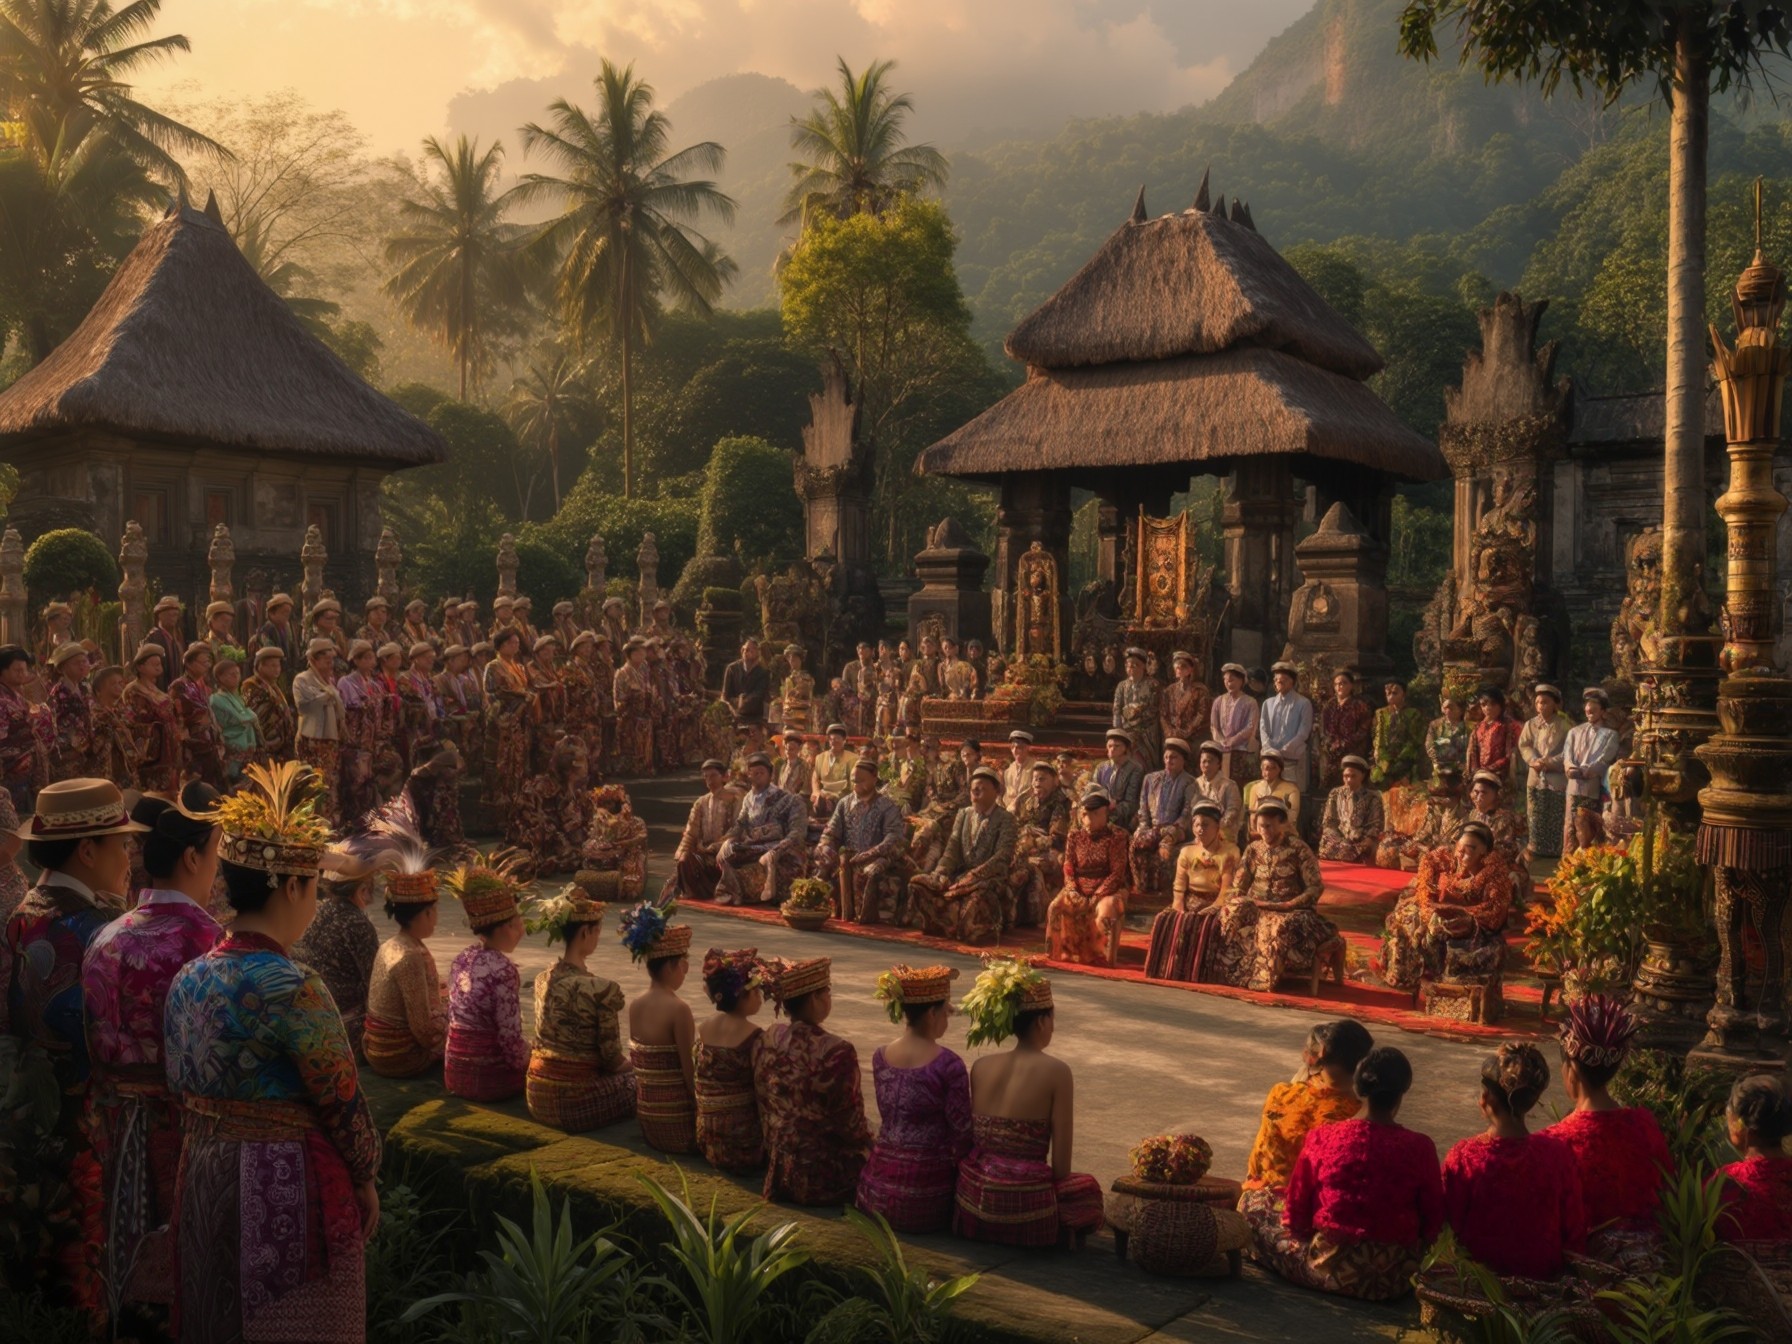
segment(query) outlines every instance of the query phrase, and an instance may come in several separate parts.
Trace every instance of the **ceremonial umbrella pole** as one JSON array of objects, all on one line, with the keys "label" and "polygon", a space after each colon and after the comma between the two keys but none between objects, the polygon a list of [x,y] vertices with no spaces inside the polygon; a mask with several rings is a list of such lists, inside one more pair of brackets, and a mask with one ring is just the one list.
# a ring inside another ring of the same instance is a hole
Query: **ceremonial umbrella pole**
[{"label": "ceremonial umbrella pole", "polygon": [[[1714,870],[1716,925],[1721,949],[1715,1001],[1708,1015],[1708,1031],[1696,1060],[1745,1067],[1763,1056],[1782,1057],[1786,1046],[1784,919],[1792,876],[1792,682],[1775,662],[1774,631],[1776,530],[1788,502],[1773,484],[1773,465],[1780,438],[1783,396],[1792,356],[1777,332],[1787,295],[1785,274],[1765,259],[1760,247],[1761,183],[1755,183],[1756,252],[1736,285],[1733,302],[1738,337],[1731,349],[1713,327],[1714,374],[1722,391],[1730,472],[1728,488],[1715,504],[1728,533],[1722,669],[1717,706],[1722,729],[1696,751],[1710,773],[1710,784],[1698,793],[1703,816],[1697,834],[1697,859]],[[1763,973],[1759,989],[1752,994],[1744,949],[1744,931],[1752,926],[1762,947]]]}]

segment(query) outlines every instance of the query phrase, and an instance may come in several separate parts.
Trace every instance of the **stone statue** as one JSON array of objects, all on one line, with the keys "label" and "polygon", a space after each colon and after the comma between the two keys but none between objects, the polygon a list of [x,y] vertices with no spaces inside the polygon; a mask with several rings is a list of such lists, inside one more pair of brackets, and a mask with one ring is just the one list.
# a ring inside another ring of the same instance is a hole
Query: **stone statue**
[{"label": "stone statue", "polygon": [[601,593],[606,585],[606,571],[607,559],[605,549],[605,540],[601,534],[593,534],[585,555],[586,587],[589,591]]},{"label": "stone statue", "polygon": [[1662,534],[1658,527],[1651,527],[1633,536],[1626,548],[1627,594],[1611,627],[1614,681],[1633,688],[1638,682],[1641,668],[1655,658],[1655,628],[1658,620],[1661,591]]},{"label": "stone statue", "polygon": [[1047,656],[1055,663],[1062,661],[1059,585],[1055,560],[1037,539],[1016,563],[1014,656],[1017,664],[1035,654]]},{"label": "stone statue", "polygon": [[122,577],[118,592],[122,608],[120,624],[123,657],[127,661],[141,645],[148,628],[146,565],[147,561],[147,542],[141,525],[134,519],[127,522],[120,545],[119,562]]},{"label": "stone statue", "polygon": [[215,527],[207,555],[210,572],[210,602],[231,602],[234,597],[232,574],[235,558],[234,546],[228,526],[220,522]]},{"label": "stone statue", "polygon": [[308,527],[301,551],[302,576],[300,600],[307,616],[320,600],[325,597],[324,571],[328,556],[319,527],[314,524]]},{"label": "stone statue", "polygon": [[1523,667],[1540,667],[1547,661],[1540,650],[1523,646],[1525,634],[1535,641],[1540,626],[1531,618],[1537,533],[1535,520],[1536,490],[1529,482],[1518,483],[1509,472],[1499,471],[1494,474],[1493,503],[1477,525],[1471,541],[1472,568],[1468,587],[1459,594],[1456,620],[1441,640],[1445,665],[1473,667],[1479,679],[1516,688],[1523,686]]},{"label": "stone statue", "polygon": [[827,595],[817,575],[807,561],[799,560],[791,564],[785,574],[769,578],[761,574],[752,581],[760,602],[763,637],[774,646],[799,641],[818,648],[820,635],[825,627],[827,612]]},{"label": "stone statue", "polygon": [[496,556],[496,565],[498,576],[496,595],[515,598],[516,594],[516,578],[520,562],[513,533],[504,532],[499,539]]},{"label": "stone statue", "polygon": [[396,536],[390,528],[383,528],[375,552],[376,578],[376,594],[395,603],[400,596],[398,570],[402,560],[402,552]]},{"label": "stone statue", "polygon": [[641,626],[645,627],[651,624],[653,608],[659,597],[657,570],[659,559],[654,532],[646,531],[643,535],[637,554],[639,617]]}]

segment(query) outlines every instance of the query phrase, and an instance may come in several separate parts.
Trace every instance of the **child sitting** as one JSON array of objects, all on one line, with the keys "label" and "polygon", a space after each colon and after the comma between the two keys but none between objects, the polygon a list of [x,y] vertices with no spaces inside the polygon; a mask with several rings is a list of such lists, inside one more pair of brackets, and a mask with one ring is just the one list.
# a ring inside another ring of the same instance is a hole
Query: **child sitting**
[{"label": "child sitting", "polygon": [[1489,1125],[1485,1133],[1460,1141],[1450,1149],[1443,1166],[1445,1217],[1467,1254],[1501,1276],[1551,1280],[1563,1273],[1565,1252],[1585,1249],[1585,1214],[1574,1156],[1564,1144],[1546,1134],[1529,1135],[1525,1119],[1547,1087],[1550,1070],[1541,1052],[1532,1044],[1507,1043],[1487,1058],[1482,1067],[1480,1108]]},{"label": "child sitting", "polygon": [[1265,1246],[1282,1235],[1282,1194],[1308,1132],[1322,1125],[1351,1118],[1362,1106],[1352,1084],[1356,1067],[1374,1046],[1370,1033],[1357,1021],[1345,1019],[1320,1024],[1309,1033],[1303,1055],[1303,1066],[1292,1080],[1272,1086],[1266,1098],[1257,1135],[1249,1154],[1244,1189],[1238,1205]]},{"label": "child sitting", "polygon": [[1723,1168],[1725,1211],[1718,1224],[1718,1236],[1727,1241],[1785,1241],[1792,1238],[1792,1160],[1783,1151],[1783,1141],[1792,1131],[1792,1103],[1780,1082],[1765,1074],[1741,1078],[1732,1089],[1726,1112],[1729,1140],[1744,1157]]}]

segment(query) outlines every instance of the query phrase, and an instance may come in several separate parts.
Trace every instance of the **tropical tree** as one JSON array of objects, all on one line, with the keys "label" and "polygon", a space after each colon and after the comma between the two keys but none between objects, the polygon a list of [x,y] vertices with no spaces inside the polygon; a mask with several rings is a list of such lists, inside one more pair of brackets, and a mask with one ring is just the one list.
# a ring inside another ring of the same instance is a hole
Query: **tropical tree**
[{"label": "tropical tree", "polygon": [[1401,16],[1400,49],[1410,57],[1428,60],[1437,55],[1437,29],[1452,19],[1462,40],[1462,62],[1478,64],[1489,80],[1529,79],[1551,94],[1566,79],[1577,94],[1595,94],[1609,105],[1637,86],[1652,84],[1670,108],[1667,262],[1666,460],[1660,627],[1664,635],[1684,633],[1681,613],[1696,608],[1697,567],[1704,559],[1704,455],[1706,199],[1710,91],[1749,84],[1764,74],[1765,58],[1792,45],[1792,12],[1779,0],[1536,0],[1523,4],[1492,4],[1477,0],[1409,0]]},{"label": "tropical tree", "polygon": [[223,153],[212,139],[135,99],[129,77],[141,69],[191,49],[184,35],[148,36],[159,14],[162,0],[133,0],[116,10],[109,0],[0,0],[0,103],[18,126],[25,150],[46,170],[75,153],[90,136],[102,137],[147,174],[168,182],[185,183],[185,173],[175,153]]},{"label": "tropical tree", "polygon": [[555,297],[566,325],[580,343],[601,334],[618,350],[623,422],[623,494],[630,499],[634,488],[633,361],[637,345],[650,342],[657,319],[667,303],[708,315],[736,268],[694,225],[708,213],[724,223],[732,221],[735,203],[711,180],[690,174],[719,172],[726,153],[719,144],[706,141],[669,153],[670,122],[653,107],[654,89],[634,76],[633,65],[619,68],[606,59],[594,84],[599,104],[594,115],[561,98],[550,105],[550,128],[532,123],[521,129],[527,151],[540,151],[559,172],[526,174],[517,189],[520,200],[555,200],[562,211],[537,231],[532,245],[536,255],[555,269]]},{"label": "tropical tree", "polygon": [[557,513],[562,503],[560,463],[561,446],[568,433],[594,413],[595,405],[589,382],[590,362],[562,342],[547,344],[523,375],[513,383],[505,408],[506,417],[519,440],[533,446],[548,462],[554,509]]},{"label": "tropical tree", "polygon": [[949,171],[945,157],[930,145],[908,145],[904,124],[913,107],[911,95],[893,93],[884,82],[895,62],[874,62],[858,75],[839,57],[839,88],[817,90],[813,109],[804,117],[791,119],[791,143],[804,161],[789,165],[796,180],[786,197],[786,211],[780,223],[806,221],[820,211],[839,218],[865,213],[881,213],[901,196],[944,185]]},{"label": "tropical tree", "polygon": [[504,150],[498,141],[481,150],[477,139],[461,135],[451,148],[433,136],[422,142],[425,167],[416,184],[416,194],[399,205],[399,231],[384,241],[385,259],[398,269],[384,282],[383,291],[398,302],[412,325],[433,335],[447,347],[458,370],[459,399],[465,401],[470,381],[477,381],[488,364],[492,340],[505,331],[526,300],[526,265],[520,246],[526,231],[506,218],[518,199],[517,188],[499,189]]}]

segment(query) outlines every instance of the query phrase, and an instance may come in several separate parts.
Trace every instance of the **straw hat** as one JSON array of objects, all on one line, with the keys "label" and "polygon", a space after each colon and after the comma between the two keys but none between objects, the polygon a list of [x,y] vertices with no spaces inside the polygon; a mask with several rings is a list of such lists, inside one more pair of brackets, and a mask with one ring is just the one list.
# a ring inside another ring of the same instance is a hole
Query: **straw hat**
[{"label": "straw hat", "polygon": [[85,655],[88,651],[78,642],[67,642],[57,647],[48,660],[51,666],[60,669],[61,665],[69,659],[77,655]]},{"label": "straw hat", "polygon": [[54,782],[37,794],[36,812],[13,832],[23,840],[43,842],[145,832],[150,828],[131,819],[122,793],[116,785],[106,779],[77,778]]},{"label": "straw hat", "polygon": [[326,654],[334,655],[338,649],[334,641],[323,637],[318,637],[309,641],[306,648],[306,656],[307,660]]},{"label": "straw hat", "polygon": [[213,601],[205,609],[205,616],[207,620],[216,615],[234,615],[234,608],[231,603],[224,601]]},{"label": "straw hat", "polygon": [[183,609],[183,605],[178,597],[169,595],[158,600],[153,609],[153,614],[158,614],[167,610],[179,611]]},{"label": "straw hat", "polygon": [[151,643],[142,644],[131,659],[131,666],[133,670],[137,669],[149,658],[165,659],[165,651],[160,645]]}]

